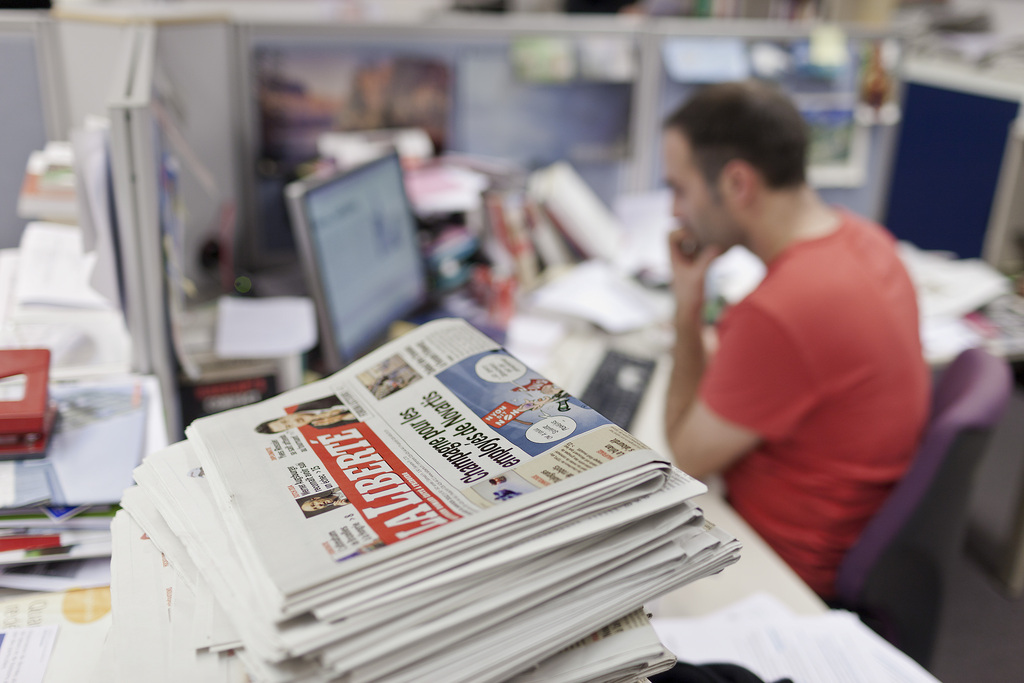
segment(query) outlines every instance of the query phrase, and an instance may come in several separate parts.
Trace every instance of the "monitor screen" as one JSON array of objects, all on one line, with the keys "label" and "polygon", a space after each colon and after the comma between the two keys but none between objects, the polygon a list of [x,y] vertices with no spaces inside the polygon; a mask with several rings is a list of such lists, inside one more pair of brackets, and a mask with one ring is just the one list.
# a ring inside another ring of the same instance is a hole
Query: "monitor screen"
[{"label": "monitor screen", "polygon": [[333,372],[369,350],[384,338],[390,325],[421,305],[427,297],[427,276],[419,244],[415,218],[405,192],[399,156],[393,153],[355,168],[323,178],[294,181],[286,186],[285,195],[302,266],[319,315],[320,343],[326,371]]}]

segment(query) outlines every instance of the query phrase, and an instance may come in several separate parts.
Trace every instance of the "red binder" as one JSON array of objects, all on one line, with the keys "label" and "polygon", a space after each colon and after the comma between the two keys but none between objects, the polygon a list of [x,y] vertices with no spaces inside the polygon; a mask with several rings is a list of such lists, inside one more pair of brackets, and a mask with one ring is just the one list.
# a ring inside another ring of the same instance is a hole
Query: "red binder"
[{"label": "red binder", "polygon": [[27,377],[24,397],[18,401],[0,400],[0,442],[10,440],[12,436],[19,442],[30,443],[41,439],[47,434],[53,414],[48,416],[48,377],[50,362],[50,351],[46,349],[0,349],[0,379],[23,374]]}]

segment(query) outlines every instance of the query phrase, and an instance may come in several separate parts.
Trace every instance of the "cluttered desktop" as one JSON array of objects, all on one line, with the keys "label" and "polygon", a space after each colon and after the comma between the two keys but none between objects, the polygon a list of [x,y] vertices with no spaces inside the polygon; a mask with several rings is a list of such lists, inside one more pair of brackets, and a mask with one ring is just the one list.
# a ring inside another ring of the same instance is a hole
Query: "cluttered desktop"
[{"label": "cluttered desktop", "polygon": [[[269,327],[304,328],[303,338],[278,348],[235,345],[233,362],[250,369],[279,353],[303,368],[302,382],[343,370],[404,329],[436,317],[462,317],[521,360],[659,452],[667,453],[660,410],[671,338],[665,236],[672,221],[665,190],[636,191],[660,165],[643,150],[649,121],[636,126],[629,120],[667,106],[667,97],[635,109],[640,62],[632,63],[632,31],[617,27],[580,45],[582,53],[611,55],[600,68],[555,84],[528,70],[530,56],[565,53],[569,41],[516,40],[464,48],[455,40],[414,46],[412,58],[376,59],[402,42],[400,36],[384,47],[362,44],[349,53],[315,31],[297,42],[286,30],[245,25],[240,48],[244,88],[255,87],[259,113],[243,112],[245,157],[248,201],[231,207],[217,165],[211,177],[180,139],[194,134],[177,103],[189,103],[191,90],[172,87],[179,75],[172,66],[151,85],[162,143],[158,150],[161,190],[183,189],[158,209],[177,207],[196,187],[255,233],[239,235],[241,245],[258,244],[267,263],[286,264],[303,280],[301,290],[277,302],[281,318],[263,306],[247,335],[269,339]],[[59,387],[52,392],[63,412],[52,433],[47,464],[17,466],[14,502],[33,507],[32,515],[67,519],[62,529],[89,532],[113,515],[112,492],[128,482],[140,452],[159,450],[148,438],[161,399],[147,379],[99,389]],[[792,614],[755,596],[766,588],[804,616],[824,613],[825,607],[724,503],[712,495],[702,504],[711,519],[744,542],[743,563],[692,591],[651,606],[658,617],[715,612],[722,618],[696,627],[711,632],[738,618],[766,633],[782,622],[778,643],[796,633],[820,636],[823,651],[838,639],[857,643],[857,653],[897,669],[905,665],[850,624],[811,623],[795,628]],[[943,269],[918,253],[916,280],[926,293],[925,353],[937,366],[971,345],[983,345],[1006,355],[1020,353],[1020,305],[1001,277],[975,264]],[[798,41],[736,38],[704,44],[704,38],[652,33],[669,70],[658,74],[674,100],[693,85],[679,76],[680,56],[702,45],[730,54],[787,55]],[[331,118],[339,102],[331,82],[353,97],[393,90],[412,74],[427,85],[400,93],[443,105],[429,110],[427,133],[369,128],[372,122],[396,126],[425,122],[401,116],[401,107],[377,108],[367,99],[361,120]],[[738,301],[764,275],[749,255],[736,252],[717,263],[708,286],[718,307]],[[244,327],[227,314],[276,292],[253,271],[238,269],[235,287],[240,295],[217,310],[217,344]],[[103,477],[64,452],[72,436],[82,445],[115,439],[126,447]],[[379,399],[400,396],[410,376],[381,363],[379,376],[366,389]],[[246,384],[237,397],[217,396],[210,406],[237,407],[299,383]],[[556,143],[531,133],[568,97],[575,107]],[[57,586],[60,579],[4,570],[4,585]],[[670,623],[662,637],[683,651],[700,643],[699,635]],[[97,562],[109,561],[110,541],[82,534],[77,538]],[[852,109],[845,107],[830,140],[856,138]],[[175,338],[172,351],[186,367],[188,339]],[[131,553],[157,567],[160,560],[138,547],[136,533]],[[231,253],[203,254],[228,272]],[[336,80],[301,73],[322,63],[343,67],[318,71]],[[189,470],[189,486],[204,487],[202,470]],[[202,232],[225,227],[199,213]],[[175,58],[173,40],[160,43],[161,58]],[[492,152],[494,156],[451,153],[459,146]],[[275,437],[280,448],[272,457],[287,457],[290,439]],[[154,130],[143,130],[134,145],[144,151]],[[190,150],[210,164],[197,135]],[[729,613],[718,612],[743,596],[752,598]],[[842,70],[843,82],[853,89],[854,70]],[[837,151],[844,172],[857,165]],[[492,132],[505,126],[514,133],[500,138]],[[239,376],[227,376],[223,383],[240,387]],[[314,141],[313,128],[325,130],[324,141]],[[347,509],[336,496],[330,509]],[[354,145],[359,158],[343,158]],[[195,254],[184,252],[186,271]],[[33,324],[22,316],[22,333]]]}]

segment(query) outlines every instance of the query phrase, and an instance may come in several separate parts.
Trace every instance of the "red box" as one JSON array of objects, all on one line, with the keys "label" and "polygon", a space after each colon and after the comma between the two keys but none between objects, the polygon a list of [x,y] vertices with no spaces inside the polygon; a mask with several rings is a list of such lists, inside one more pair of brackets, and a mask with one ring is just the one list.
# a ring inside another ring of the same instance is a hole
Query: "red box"
[{"label": "red box", "polygon": [[23,399],[19,401],[0,400],[0,434],[5,436],[18,435],[24,440],[33,441],[41,438],[48,432],[48,378],[51,355],[49,349],[0,349],[0,378],[10,377],[22,374],[26,376],[26,385]]}]

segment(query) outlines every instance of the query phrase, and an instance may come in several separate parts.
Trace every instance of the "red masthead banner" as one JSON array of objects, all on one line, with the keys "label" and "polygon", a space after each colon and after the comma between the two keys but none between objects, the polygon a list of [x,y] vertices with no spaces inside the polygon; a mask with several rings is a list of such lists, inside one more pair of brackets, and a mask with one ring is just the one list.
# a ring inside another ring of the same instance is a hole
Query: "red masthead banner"
[{"label": "red masthead banner", "polygon": [[354,505],[381,540],[387,544],[415,535],[428,529],[440,526],[461,516],[437,499],[365,423],[352,423],[327,430],[304,426],[300,429],[324,466],[349,501]]}]

